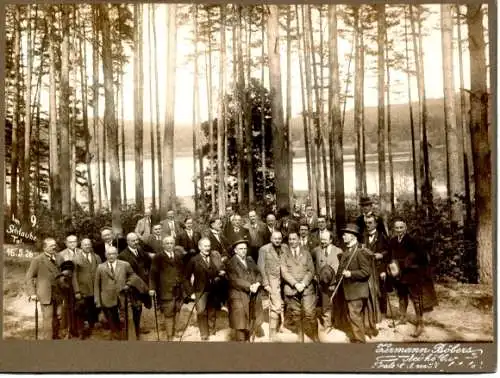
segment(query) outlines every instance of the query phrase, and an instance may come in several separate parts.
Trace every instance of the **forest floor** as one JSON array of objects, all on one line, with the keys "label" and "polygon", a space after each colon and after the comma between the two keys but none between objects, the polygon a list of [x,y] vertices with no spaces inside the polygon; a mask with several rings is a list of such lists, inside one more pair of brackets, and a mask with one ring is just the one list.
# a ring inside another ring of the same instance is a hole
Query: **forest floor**
[{"label": "forest floor", "polygon": [[[425,315],[425,331],[418,339],[410,337],[413,327],[411,323],[390,328],[391,320],[386,318],[378,325],[379,333],[377,337],[368,340],[368,342],[488,342],[493,341],[494,330],[493,289],[479,285],[455,284],[436,284],[439,305],[431,312]],[[27,264],[11,263],[5,260],[3,288],[4,294],[3,311],[3,339],[18,339],[25,340],[34,339],[35,329],[34,304],[28,301],[24,289],[24,280]],[[217,314],[216,334],[210,337],[210,342],[230,341],[231,337],[227,312],[220,310]],[[143,328],[150,330],[148,334],[141,335],[141,339],[155,341],[156,337],[153,309],[143,309]],[[334,329],[328,333],[320,326],[320,341],[330,343],[348,343],[345,333]],[[200,341],[200,335],[196,323],[196,315],[194,311],[181,341]],[[186,326],[193,304],[183,305],[178,322],[177,329],[181,332]],[[279,342],[299,342],[298,336],[283,327],[279,335]],[[94,340],[107,340],[110,332],[100,328],[94,330],[90,338]],[[262,327],[266,336],[255,338],[255,342],[268,342],[267,310],[265,321]],[[396,313],[398,304],[395,294],[390,294],[392,307]],[[164,340],[165,336],[160,330],[160,338]],[[413,314],[410,308],[410,321]],[[268,301],[264,301],[265,309]],[[306,337],[306,342],[312,342]]]}]

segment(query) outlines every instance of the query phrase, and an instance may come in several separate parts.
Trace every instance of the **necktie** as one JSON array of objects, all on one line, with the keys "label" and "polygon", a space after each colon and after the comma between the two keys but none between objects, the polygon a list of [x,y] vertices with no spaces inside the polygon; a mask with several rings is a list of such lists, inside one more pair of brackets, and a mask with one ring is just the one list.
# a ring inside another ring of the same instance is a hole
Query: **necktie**
[{"label": "necktie", "polygon": [[209,257],[207,256],[205,257],[204,258],[204,259],[207,265],[210,265]]},{"label": "necktie", "polygon": [[109,265],[112,275],[114,276],[115,272],[114,271],[113,265],[111,262]]},{"label": "necktie", "polygon": [[88,252],[86,256],[87,258],[87,259],[89,262],[90,264],[92,261],[90,252],[89,254]]},{"label": "necktie", "polygon": [[324,249],[324,253],[325,257],[328,257],[328,254],[326,246]]}]

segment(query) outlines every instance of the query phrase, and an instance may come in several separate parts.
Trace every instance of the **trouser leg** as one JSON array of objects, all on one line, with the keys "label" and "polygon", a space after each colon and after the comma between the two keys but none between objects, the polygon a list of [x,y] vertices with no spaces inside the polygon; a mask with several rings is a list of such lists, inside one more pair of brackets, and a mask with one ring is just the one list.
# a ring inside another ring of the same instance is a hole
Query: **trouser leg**
[{"label": "trouser leg", "polygon": [[110,327],[111,335],[110,335],[112,340],[119,340],[121,335],[120,336],[121,330],[120,313],[119,306],[113,306],[115,307],[107,308],[103,308],[103,310],[107,320]]},{"label": "trouser leg", "polygon": [[135,330],[136,338],[139,339],[140,333],[140,326],[142,310],[142,304],[138,305],[139,304],[134,304],[132,307],[132,311],[134,326]]},{"label": "trouser leg", "polygon": [[401,324],[405,324],[407,320],[407,311],[409,300],[409,294],[408,287],[405,285],[400,283],[397,288],[397,292],[399,300],[399,314],[400,318],[399,323]]},{"label": "trouser leg", "polygon": [[387,297],[387,293],[385,285],[385,280],[379,279],[379,291],[380,289],[379,302],[380,312],[384,315],[388,314],[387,313],[387,302],[388,298]]},{"label": "trouser leg", "polygon": [[316,316],[316,310],[317,298],[314,292],[312,293],[307,293],[302,296],[303,317],[304,329],[304,333],[311,339],[316,342],[319,341],[318,332],[318,328]]},{"label": "trouser leg", "polygon": [[197,299],[196,305],[197,321],[200,334],[202,340],[207,340],[209,336],[208,323],[208,310],[207,312],[208,293],[207,292],[203,293],[196,293]]},{"label": "trouser leg", "polygon": [[358,342],[365,343],[366,341],[365,337],[364,320],[364,313],[366,305],[366,300],[360,299],[358,300],[348,301],[348,316],[351,327],[352,333],[352,337],[351,342]]},{"label": "trouser leg", "polygon": [[57,316],[55,306],[53,303],[47,305],[41,304],[41,310],[42,316],[41,339],[45,340],[49,340],[57,338],[56,325],[57,320]]},{"label": "trouser leg", "polygon": [[423,298],[422,287],[419,285],[412,285],[409,289],[411,300],[413,304],[416,316],[416,326],[415,330],[412,334],[413,337],[418,337],[423,331]]},{"label": "trouser leg", "polygon": [[332,308],[332,303],[330,300],[330,296],[331,298],[332,291],[331,291],[327,289],[323,289],[320,293],[321,306],[320,309],[320,319],[324,327],[327,328],[331,326]]}]

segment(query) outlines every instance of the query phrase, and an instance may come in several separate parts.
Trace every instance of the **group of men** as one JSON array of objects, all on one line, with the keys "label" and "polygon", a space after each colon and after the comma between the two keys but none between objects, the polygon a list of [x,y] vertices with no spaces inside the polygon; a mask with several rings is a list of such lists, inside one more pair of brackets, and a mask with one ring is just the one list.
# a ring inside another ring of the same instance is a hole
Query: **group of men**
[{"label": "group of men", "polygon": [[[101,229],[101,240],[93,245],[91,239],[82,239],[78,249],[76,235],[66,237],[66,249],[56,254],[56,240],[48,238],[43,241],[43,252],[32,261],[27,276],[30,299],[41,303],[43,336],[47,339],[60,338],[60,321],[65,320],[64,331],[67,337],[87,338],[99,319],[98,314],[102,312],[109,327],[111,339],[124,339],[133,334],[137,340],[149,330],[141,324],[142,307],[159,309],[162,333],[169,342],[182,335],[178,316],[183,304],[193,301],[198,326],[202,340],[208,340],[216,331],[217,311],[227,311],[235,341],[249,341],[255,336],[263,336],[262,324],[264,320],[263,298],[268,298],[269,337],[276,342],[282,325],[302,336],[306,335],[314,341],[319,341],[318,322],[328,331],[333,326],[346,332],[352,342],[365,342],[367,336],[377,336],[376,325],[387,311],[387,291],[396,288],[400,301],[399,307],[400,323],[405,323],[409,298],[413,302],[417,318],[414,336],[419,336],[423,329],[423,312],[435,305],[435,301],[423,301],[428,269],[427,255],[406,231],[406,224],[400,219],[394,222],[395,236],[389,240],[383,221],[372,212],[372,201],[365,197],[361,202],[362,213],[355,222],[342,229],[342,242],[337,242],[325,217],[315,215],[312,207],[307,207],[304,215],[282,209],[277,214],[269,213],[262,222],[255,211],[248,212],[248,220],[244,225],[241,216],[228,207],[224,217],[212,216],[206,230],[194,226],[194,219],[188,216],[180,223],[172,210],[162,222],[152,221],[149,209],[138,222],[135,230],[124,239],[114,235],[110,227]],[[132,313],[132,322],[128,321],[129,307]]]}]

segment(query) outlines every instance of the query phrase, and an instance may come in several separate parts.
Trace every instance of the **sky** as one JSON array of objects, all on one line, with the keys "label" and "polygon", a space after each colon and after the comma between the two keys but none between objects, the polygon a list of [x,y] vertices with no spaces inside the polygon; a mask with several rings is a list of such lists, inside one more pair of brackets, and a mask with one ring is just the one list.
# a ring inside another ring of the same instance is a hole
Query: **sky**
[{"label": "sky", "polygon": [[[177,41],[175,123],[177,128],[192,123],[193,97],[193,62],[187,58],[195,50],[192,41],[192,23],[188,22],[178,26]],[[430,34],[423,39],[426,98],[430,99],[443,97],[443,81],[441,61],[441,34],[439,28],[440,19],[439,15],[440,5],[425,5],[432,13],[424,23]],[[156,18],[158,79],[160,112],[160,122],[164,123],[166,70],[167,56],[167,4],[156,4]],[[144,122],[150,122],[151,107],[155,105],[155,80],[153,71],[148,70],[152,59],[147,55],[154,50],[148,43],[149,5],[145,5],[143,13],[144,17],[143,41],[144,63]],[[133,89],[133,59],[130,63],[125,66],[124,103],[124,119],[134,120]],[[301,115],[302,105],[298,57],[294,54],[292,58],[292,117]],[[390,74],[392,83],[399,81],[403,84],[391,94],[391,104],[408,103],[406,84],[406,73],[391,69]],[[375,72],[366,71],[365,82],[365,98],[364,106],[377,106],[377,80]],[[199,75],[201,115],[202,121],[207,119],[207,103],[205,71],[205,60],[202,55],[199,60]],[[346,72],[348,63],[346,57],[351,51],[351,45],[349,41],[339,37],[338,42],[339,49],[338,53],[341,72]],[[286,93],[286,47],[284,41],[280,41],[283,101]],[[218,53],[213,54],[213,84],[214,106],[216,106],[218,90],[218,70],[219,60]],[[230,90],[231,66],[231,34],[228,29],[227,36],[227,90]],[[469,88],[469,64],[468,53],[464,50],[463,64],[465,88]],[[459,89],[458,53],[455,45],[454,53],[455,89]],[[412,79],[412,100],[417,100],[416,79]],[[92,78],[91,53],[87,65],[89,84]],[[252,50],[252,56],[260,58],[260,47]],[[367,64],[376,65],[376,58],[367,58]],[[462,26],[462,38],[466,40],[467,28]],[[259,68],[251,76],[258,78],[262,75]],[[404,44],[400,44],[394,48],[404,53]],[[268,87],[268,72],[265,68],[265,86]],[[353,100],[348,100],[347,109],[353,108]],[[104,99],[101,98],[101,117],[104,110]],[[153,97],[150,99],[150,82],[152,86]],[[48,93],[44,93],[45,101],[48,104]],[[260,39],[260,31],[255,35],[256,39]],[[351,63],[351,74],[354,69],[354,62]],[[205,48],[199,44],[200,52]],[[341,90],[345,91],[344,83]],[[320,40],[317,35],[314,40]],[[326,21],[324,27],[327,32]],[[454,37],[457,33],[455,28]],[[89,46],[87,51],[91,51]]]}]

